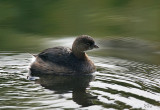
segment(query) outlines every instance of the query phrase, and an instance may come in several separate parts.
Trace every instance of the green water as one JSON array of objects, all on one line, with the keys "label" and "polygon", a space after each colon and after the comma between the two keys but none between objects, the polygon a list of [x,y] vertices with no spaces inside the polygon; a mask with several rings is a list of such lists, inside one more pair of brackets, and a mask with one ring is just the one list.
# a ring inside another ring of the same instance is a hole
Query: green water
[{"label": "green water", "polygon": [[71,36],[75,36],[85,34],[87,34],[97,38],[106,38],[127,37],[131,37],[136,38],[143,39],[155,42],[160,41],[160,20],[159,22],[160,16],[160,6],[159,8],[160,0],[137,0],[98,0],[100,1],[95,0],[89,1],[91,0],[68,0],[70,1],[62,0],[22,0],[24,1],[18,0],[0,0],[0,11],[1,15],[0,20],[0,44],[1,50],[22,50],[25,48],[32,47],[36,46],[40,44],[39,38],[57,37],[63,36],[64,37]]},{"label": "green water", "polygon": [[[0,110],[39,110],[68,109],[78,109],[101,110],[105,109],[122,110],[160,110],[160,104],[160,44],[160,1],[158,0],[78,0],[0,0],[0,72]],[[83,34],[87,34],[93,37],[100,48],[99,49],[87,52],[92,61],[96,64],[97,70],[92,76],[52,76],[38,77],[28,80],[27,76],[29,72],[29,67],[34,57],[30,54],[36,54],[46,48],[57,46],[62,46],[71,47],[72,43],[76,37]]]}]

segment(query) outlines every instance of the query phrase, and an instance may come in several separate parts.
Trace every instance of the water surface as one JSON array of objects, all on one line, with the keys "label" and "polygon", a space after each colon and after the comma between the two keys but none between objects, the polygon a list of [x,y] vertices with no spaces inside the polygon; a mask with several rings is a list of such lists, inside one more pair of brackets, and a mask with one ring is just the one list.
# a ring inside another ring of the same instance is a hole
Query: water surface
[{"label": "water surface", "polygon": [[[158,64],[148,63],[140,61],[136,61],[131,59],[123,59],[119,57],[107,56],[99,54],[92,54],[95,53],[101,53],[105,51],[102,49],[88,53],[90,57],[94,62],[97,67],[97,71],[93,75],[81,76],[47,76],[35,77],[28,80],[27,78],[29,67],[34,57],[31,54],[23,52],[5,51],[0,52],[0,90],[0,109],[3,110],[13,109],[17,110],[23,110],[27,109],[34,110],[41,110],[66,109],[82,109],[99,110],[103,109],[122,110],[126,109],[135,110],[160,110],[160,67]],[[70,46],[73,38],[65,39],[51,40],[50,38],[46,45],[56,44],[52,46],[61,45]]]},{"label": "water surface", "polygon": [[[0,20],[0,110],[41,110],[68,109],[113,110],[160,110],[160,42],[160,28],[159,24],[160,14],[159,0],[93,0],[92,2],[89,0],[12,0],[0,0],[0,11],[1,15]],[[29,66],[33,60],[33,56],[30,54],[36,54],[46,48],[57,46],[66,46],[71,47],[72,43],[76,36],[84,34],[90,35],[95,38],[100,48],[96,50],[87,52],[89,56],[94,62],[97,67],[97,71],[91,76],[44,76],[27,79],[27,76],[29,72]]]}]

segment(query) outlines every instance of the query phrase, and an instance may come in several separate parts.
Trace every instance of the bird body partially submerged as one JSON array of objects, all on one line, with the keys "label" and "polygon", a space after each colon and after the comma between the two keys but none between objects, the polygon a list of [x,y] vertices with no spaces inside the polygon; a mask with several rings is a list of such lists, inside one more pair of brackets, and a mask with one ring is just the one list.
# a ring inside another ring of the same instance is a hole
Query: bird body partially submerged
[{"label": "bird body partially submerged", "polygon": [[95,72],[95,67],[93,63],[88,57],[84,51],[92,49],[97,47],[97,48],[99,47],[95,45],[94,40],[90,37],[86,35],[82,35],[84,36],[77,37],[72,46],[72,49],[64,47],[58,46],[60,47],[49,48],[40,53],[36,56],[36,60],[32,63],[30,70],[32,75],[39,74],[58,74],[56,75],[65,74],[87,74]]}]

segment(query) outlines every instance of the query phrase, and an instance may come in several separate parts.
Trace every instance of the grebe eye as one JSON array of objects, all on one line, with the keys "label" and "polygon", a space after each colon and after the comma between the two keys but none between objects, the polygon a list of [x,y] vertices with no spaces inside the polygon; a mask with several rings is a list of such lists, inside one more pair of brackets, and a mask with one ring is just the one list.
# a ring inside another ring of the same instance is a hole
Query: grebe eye
[{"label": "grebe eye", "polygon": [[86,45],[90,46],[90,43],[86,43]]}]

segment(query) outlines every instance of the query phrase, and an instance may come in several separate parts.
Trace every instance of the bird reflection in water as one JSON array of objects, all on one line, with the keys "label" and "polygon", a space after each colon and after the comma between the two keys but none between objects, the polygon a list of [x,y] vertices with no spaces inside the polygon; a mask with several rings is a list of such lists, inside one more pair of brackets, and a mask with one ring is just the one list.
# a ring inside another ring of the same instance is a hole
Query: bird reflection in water
[{"label": "bird reflection in water", "polygon": [[35,83],[37,83],[41,85],[42,86],[47,89],[52,90],[56,93],[58,94],[62,94],[72,92],[72,100],[78,104],[84,107],[85,107],[89,106],[94,105],[94,100],[97,100],[97,96],[94,96],[89,93],[86,92],[86,88],[90,87],[89,86],[89,84],[94,78],[94,76],[92,75],[67,75],[63,76],[57,75],[58,76],[52,75],[45,75],[41,76],[38,76],[39,78],[35,80]]}]

